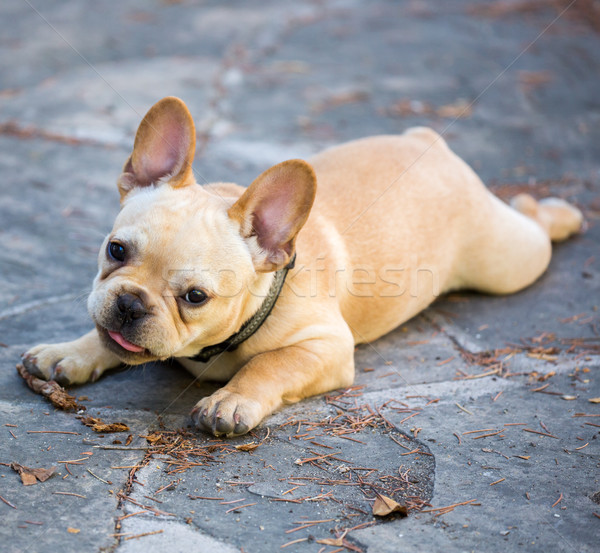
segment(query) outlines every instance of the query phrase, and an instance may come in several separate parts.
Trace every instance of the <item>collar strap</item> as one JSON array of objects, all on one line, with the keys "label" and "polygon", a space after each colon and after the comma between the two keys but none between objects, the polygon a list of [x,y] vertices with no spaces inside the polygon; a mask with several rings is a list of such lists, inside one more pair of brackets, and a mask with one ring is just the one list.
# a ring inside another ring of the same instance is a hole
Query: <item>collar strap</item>
[{"label": "collar strap", "polygon": [[268,293],[261,306],[255,314],[243,324],[239,331],[230,336],[225,340],[217,344],[204,347],[195,356],[188,358],[192,360],[205,363],[212,357],[221,353],[234,351],[240,344],[252,336],[262,325],[271,312],[282,290],[288,271],[294,267],[296,258],[295,252],[288,265],[276,272]]}]

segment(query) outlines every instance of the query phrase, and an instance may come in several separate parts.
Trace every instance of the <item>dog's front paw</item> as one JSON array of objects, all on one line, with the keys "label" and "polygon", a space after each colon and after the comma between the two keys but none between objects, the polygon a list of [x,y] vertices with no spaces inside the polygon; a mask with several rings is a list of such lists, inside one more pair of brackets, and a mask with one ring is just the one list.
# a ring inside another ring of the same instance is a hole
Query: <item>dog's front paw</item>
[{"label": "dog's front paw", "polygon": [[60,344],[42,344],[31,349],[23,355],[22,362],[28,372],[37,377],[46,380],[53,380],[62,385],[77,384],[97,379],[101,373],[95,370],[94,366],[90,364],[90,359],[85,357],[79,349],[71,347],[71,343],[62,343]]},{"label": "dog's front paw", "polygon": [[255,400],[247,398],[240,394],[231,392],[223,388],[198,402],[191,413],[192,419],[199,428],[216,436],[236,436],[244,434],[253,428],[261,421],[263,416],[261,404]]}]

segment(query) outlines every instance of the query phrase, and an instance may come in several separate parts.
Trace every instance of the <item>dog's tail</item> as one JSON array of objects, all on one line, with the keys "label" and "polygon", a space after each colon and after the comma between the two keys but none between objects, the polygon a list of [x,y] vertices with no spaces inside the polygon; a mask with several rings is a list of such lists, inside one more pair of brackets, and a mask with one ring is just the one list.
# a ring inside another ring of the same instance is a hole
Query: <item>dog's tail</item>
[{"label": "dog's tail", "polygon": [[553,197],[543,199],[539,201],[535,200],[531,195],[523,193],[514,197],[511,202],[513,208],[536,221],[547,233],[552,241],[561,241],[565,240],[580,230],[584,221],[583,215],[579,209],[565,201],[561,199]]}]

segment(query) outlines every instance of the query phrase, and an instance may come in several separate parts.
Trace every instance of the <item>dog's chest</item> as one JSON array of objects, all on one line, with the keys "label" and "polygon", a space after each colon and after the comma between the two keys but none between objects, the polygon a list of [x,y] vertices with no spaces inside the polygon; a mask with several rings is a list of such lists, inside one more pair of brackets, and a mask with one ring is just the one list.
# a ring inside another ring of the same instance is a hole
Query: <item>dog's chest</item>
[{"label": "dog's chest", "polygon": [[198,379],[203,380],[211,380],[219,382],[227,382],[239,369],[241,365],[238,354],[233,353],[222,353],[212,358],[206,363],[195,361],[189,358],[177,358],[177,361],[193,375]]}]

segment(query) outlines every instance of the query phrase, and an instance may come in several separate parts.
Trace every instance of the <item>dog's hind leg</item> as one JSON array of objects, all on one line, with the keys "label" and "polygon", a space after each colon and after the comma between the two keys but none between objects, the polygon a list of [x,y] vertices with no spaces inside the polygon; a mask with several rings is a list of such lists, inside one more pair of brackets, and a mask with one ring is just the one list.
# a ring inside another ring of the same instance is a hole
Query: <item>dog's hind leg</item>
[{"label": "dog's hind leg", "polygon": [[583,218],[582,214],[578,209],[562,199],[552,197],[543,199],[538,202],[533,197],[528,194],[520,194],[512,199],[511,204],[513,208],[538,222],[549,236],[551,240],[556,242],[565,240],[578,231],[583,223]]},{"label": "dog's hind leg", "polygon": [[465,242],[466,246],[462,251],[456,267],[457,276],[456,287],[473,289],[494,294],[510,294],[531,285],[546,269],[551,259],[551,241],[564,240],[579,230],[583,221],[581,211],[562,200],[553,197],[538,202],[529,195],[522,194],[513,199],[513,209],[491,194],[487,193],[471,205],[475,213],[469,231],[471,235]]}]

